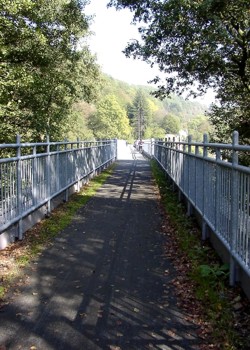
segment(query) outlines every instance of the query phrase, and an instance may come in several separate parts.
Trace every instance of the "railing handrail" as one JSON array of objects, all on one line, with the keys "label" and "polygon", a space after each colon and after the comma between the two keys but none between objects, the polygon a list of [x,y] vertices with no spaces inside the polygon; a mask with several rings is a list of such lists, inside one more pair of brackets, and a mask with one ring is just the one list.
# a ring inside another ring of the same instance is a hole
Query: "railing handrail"
[{"label": "railing handrail", "polygon": [[[238,138],[238,132],[235,131],[232,136],[232,144],[209,143],[206,133],[202,142],[193,142],[190,136],[187,141],[163,140],[144,140],[144,152],[146,152],[157,161],[182,195],[186,197],[188,205],[188,211],[190,214],[192,206],[200,215],[202,219],[203,237],[206,237],[206,226],[210,228],[223,244],[228,251],[231,257],[230,264],[230,281],[232,285],[235,278],[235,264],[239,264],[250,277],[250,253],[248,243],[250,244],[250,167],[239,164],[238,159],[238,152],[250,152],[250,145],[239,145]],[[222,159],[222,153],[227,149],[230,153],[230,159]],[[202,148],[200,153],[198,147]],[[213,157],[210,151],[214,152]]]},{"label": "railing handrail", "polygon": [[[50,212],[50,201],[60,193],[65,192],[65,198],[68,199],[68,189],[76,184],[78,188],[81,181],[116,159],[117,153],[117,143],[115,139],[106,140],[83,141],[79,139],[75,141],[68,141],[50,142],[48,136],[45,142],[32,143],[22,142],[19,135],[15,144],[1,144],[0,149],[7,149],[6,153],[11,156],[4,158],[0,158],[0,234],[13,224],[18,223],[18,231],[17,238],[22,239],[23,234],[22,219],[35,210],[46,204],[47,212]],[[22,149],[31,148],[28,152],[26,151],[22,155]],[[38,147],[43,147],[42,151]],[[8,151],[12,148],[12,152]]]},{"label": "railing handrail", "polygon": [[111,142],[115,141],[115,139],[106,139],[102,140],[94,140],[88,141],[84,140],[68,141],[52,141],[52,142],[48,140],[43,142],[32,143],[26,142],[19,142],[8,144],[0,144],[0,149],[11,149],[9,148],[15,149],[19,147],[23,148],[28,147],[32,148],[35,147],[49,146],[68,145],[90,144],[102,145]]}]

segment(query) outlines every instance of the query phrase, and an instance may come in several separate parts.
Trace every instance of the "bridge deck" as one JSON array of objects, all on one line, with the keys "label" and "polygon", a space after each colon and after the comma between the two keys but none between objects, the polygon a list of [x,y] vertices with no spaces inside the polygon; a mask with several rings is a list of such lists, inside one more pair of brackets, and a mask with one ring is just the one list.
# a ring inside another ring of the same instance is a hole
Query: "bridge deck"
[{"label": "bridge deck", "polygon": [[12,301],[0,315],[0,345],[5,345],[7,349],[67,350],[110,349],[137,349],[197,349],[199,342],[193,325],[186,321],[184,313],[178,309],[175,298],[171,290],[171,281],[176,275],[170,263],[164,255],[163,246],[166,242],[165,236],[161,234],[161,218],[158,200],[158,192],[152,180],[149,163],[137,152],[134,158],[119,160],[115,170],[106,183],[90,201],[79,211],[74,220],[56,239],[53,245],[48,248],[27,270],[27,281],[13,297]]}]

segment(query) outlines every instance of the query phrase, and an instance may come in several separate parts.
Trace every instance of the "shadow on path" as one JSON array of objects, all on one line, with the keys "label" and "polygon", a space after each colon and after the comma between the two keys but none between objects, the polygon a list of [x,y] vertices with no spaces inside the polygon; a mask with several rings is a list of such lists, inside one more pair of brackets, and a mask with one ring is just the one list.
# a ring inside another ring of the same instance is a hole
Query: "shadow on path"
[{"label": "shadow on path", "polygon": [[26,270],[25,284],[21,281],[19,290],[14,291],[11,303],[0,314],[0,345],[5,345],[6,349],[66,350],[109,349],[116,350],[123,349],[162,349],[185,350],[198,348],[199,340],[195,334],[195,327],[186,320],[185,314],[179,310],[172,292],[171,280],[175,277],[175,273],[164,255],[163,248],[165,237],[161,233],[161,220],[157,192],[152,180],[149,163],[139,153],[134,160],[125,160],[119,161],[113,174],[92,199],[79,211],[74,220],[55,240],[51,246]]}]

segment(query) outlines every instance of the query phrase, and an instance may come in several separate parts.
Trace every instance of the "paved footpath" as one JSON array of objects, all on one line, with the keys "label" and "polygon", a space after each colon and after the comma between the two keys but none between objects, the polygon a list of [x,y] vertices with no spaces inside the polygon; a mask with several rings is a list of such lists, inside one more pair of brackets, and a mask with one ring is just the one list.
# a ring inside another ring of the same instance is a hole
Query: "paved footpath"
[{"label": "paved footpath", "polygon": [[195,334],[194,326],[187,321],[184,313],[178,309],[172,290],[171,280],[176,276],[170,263],[164,255],[163,246],[167,238],[161,233],[161,218],[158,200],[157,190],[152,180],[149,163],[138,153],[134,153],[132,158],[118,161],[115,171],[94,197],[77,214],[73,222],[56,238],[54,242],[26,271],[26,279],[14,293],[11,301],[0,313],[0,349],[17,350],[73,350],[104,349],[119,350],[162,349],[179,350],[198,349],[199,340]]}]

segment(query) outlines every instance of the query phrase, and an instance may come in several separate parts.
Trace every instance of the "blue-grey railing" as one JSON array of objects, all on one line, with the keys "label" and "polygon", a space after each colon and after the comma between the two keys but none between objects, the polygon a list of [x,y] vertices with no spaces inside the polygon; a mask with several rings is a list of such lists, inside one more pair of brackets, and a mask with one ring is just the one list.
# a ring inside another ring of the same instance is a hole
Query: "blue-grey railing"
[{"label": "blue-grey railing", "polygon": [[[188,142],[174,141],[154,141],[144,142],[144,152],[155,158],[160,165],[176,185],[180,191],[188,200],[188,211],[190,212],[193,207],[201,216],[203,220],[203,238],[206,238],[207,226],[211,229],[222,242],[227,249],[231,257],[231,282],[233,285],[235,266],[236,261],[245,271],[250,277],[250,167],[239,165],[238,160],[238,152],[250,154],[250,145],[244,146],[238,144],[238,133],[234,131],[232,144],[223,144],[209,143],[206,134],[202,142],[193,142],[190,136]],[[221,159],[224,152],[230,155],[230,161]]]},{"label": "blue-grey railing", "polygon": [[21,239],[23,234],[22,225],[22,219],[33,211],[46,204],[48,213],[50,210],[50,204],[52,199],[64,191],[67,200],[68,190],[72,185],[80,186],[80,182],[106,165],[115,160],[117,152],[116,145],[116,140],[108,140],[89,142],[90,141],[60,142],[50,142],[48,137],[44,143],[21,143],[19,135],[15,144],[0,144],[0,150],[8,154],[14,154],[14,156],[6,158],[0,158],[0,233],[4,231],[14,224],[18,222],[18,238]]}]

